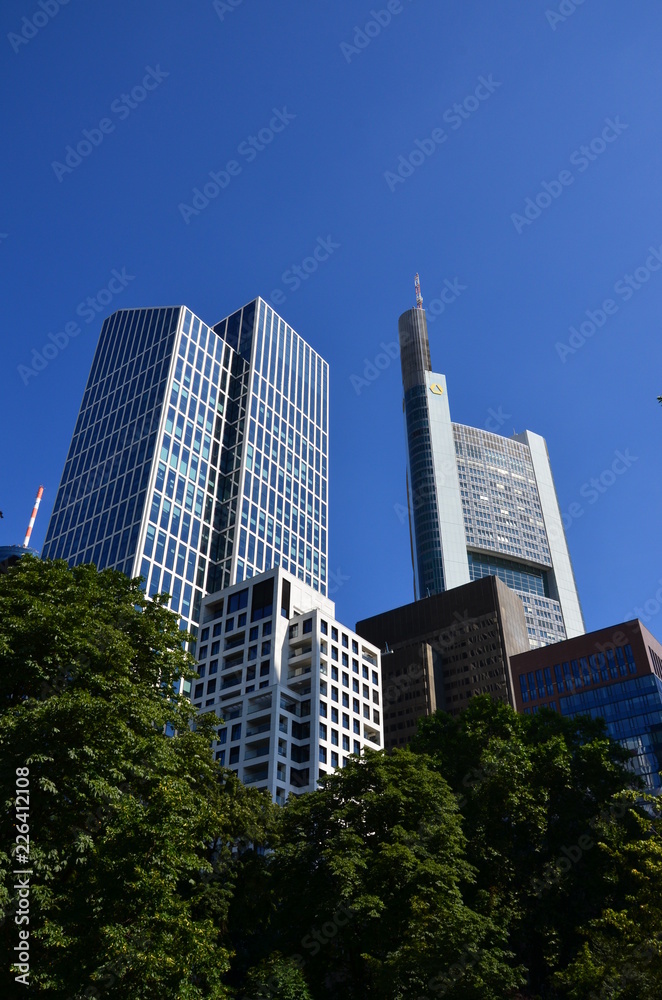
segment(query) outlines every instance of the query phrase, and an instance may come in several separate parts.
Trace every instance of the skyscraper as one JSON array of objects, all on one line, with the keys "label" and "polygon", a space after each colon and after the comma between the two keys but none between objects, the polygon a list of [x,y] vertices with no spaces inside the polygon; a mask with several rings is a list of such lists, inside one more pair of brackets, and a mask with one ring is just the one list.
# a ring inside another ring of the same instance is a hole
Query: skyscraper
[{"label": "skyscraper", "polygon": [[259,297],[211,328],[184,307],[120,310],[104,321],[47,532],[42,557],[66,559],[70,565],[92,561],[100,569],[112,566],[131,576],[144,575],[149,595],[168,591],[183,628],[197,629],[203,593],[217,591],[278,564],[325,597],[327,590],[328,367],[325,361]]},{"label": "skyscraper", "polygon": [[407,455],[407,488],[415,598],[419,599],[458,586],[487,575],[497,575],[523,599],[530,644],[535,647],[584,633],[584,625],[545,442],[541,436],[528,431],[509,438],[488,431],[452,423],[445,376],[432,371],[427,325],[417,280],[417,306],[400,316],[399,325]]}]

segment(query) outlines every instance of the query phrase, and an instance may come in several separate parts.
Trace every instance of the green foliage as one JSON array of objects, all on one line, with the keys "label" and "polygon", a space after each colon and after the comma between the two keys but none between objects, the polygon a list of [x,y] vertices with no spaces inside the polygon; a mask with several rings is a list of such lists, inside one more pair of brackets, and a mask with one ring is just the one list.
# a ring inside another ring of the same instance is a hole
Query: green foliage
[{"label": "green foliage", "polygon": [[[30,768],[30,856],[32,875],[30,926],[31,992],[63,998],[103,994],[112,997],[226,997],[223,979],[230,957],[221,933],[229,899],[217,890],[215,871],[223,862],[223,845],[244,827],[247,792],[233,778],[225,787],[210,751],[211,720],[200,719],[195,733],[190,726],[195,716],[188,699],[175,693],[181,680],[191,675],[191,658],[183,652],[177,618],[163,607],[161,599],[146,601],[137,583],[112,570],[99,573],[89,565],[70,570],[63,562],[47,563],[26,556],[0,580],[0,786],[3,800],[2,845],[12,844],[16,767]],[[3,914],[8,917],[0,931],[7,956],[16,944],[14,859],[9,852],[1,855]],[[7,996],[15,995],[14,973],[5,962]]]},{"label": "green foliage", "polygon": [[477,870],[476,890],[489,895],[503,923],[509,927],[511,948],[528,970],[529,987],[542,994],[550,985],[555,970],[566,967],[576,957],[579,928],[598,917],[608,900],[617,897],[623,885],[609,850],[600,849],[640,838],[641,809],[636,805],[637,793],[629,791],[636,779],[624,767],[628,754],[607,736],[602,720],[580,719],[568,720],[551,711],[531,716],[519,715],[506,706],[485,697],[473,699],[468,709],[456,718],[440,713],[421,722],[412,748],[431,757],[459,797],[468,844],[467,857]]},{"label": "green foliage", "polygon": [[280,954],[276,953],[262,962],[258,968],[250,970],[246,978],[246,989],[249,996],[255,1000],[272,1000],[276,998],[280,1000],[313,1000],[304,976],[299,967],[297,962],[290,959],[284,959]]},{"label": "green foliage", "polygon": [[504,934],[488,916],[467,907],[462,894],[474,875],[464,856],[465,841],[455,800],[445,780],[427,765],[427,760],[402,750],[390,755],[369,752],[365,757],[350,759],[348,766],[325,778],[322,789],[289,802],[284,812],[282,836],[271,867],[273,913],[268,944],[296,958],[302,965],[316,997],[373,998],[396,1000],[427,995],[470,998],[499,998],[520,979],[503,948]]}]

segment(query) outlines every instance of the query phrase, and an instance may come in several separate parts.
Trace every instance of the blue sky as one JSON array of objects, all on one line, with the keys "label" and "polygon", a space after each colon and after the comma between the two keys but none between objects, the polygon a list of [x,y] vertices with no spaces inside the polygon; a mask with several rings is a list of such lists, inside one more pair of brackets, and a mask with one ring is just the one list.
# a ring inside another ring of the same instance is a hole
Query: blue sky
[{"label": "blue sky", "polygon": [[[413,599],[408,530],[399,513],[406,496],[399,360],[392,358],[399,314],[414,304],[413,274],[419,270],[427,307],[446,287],[448,304],[429,326],[434,369],[447,374],[453,419],[509,434],[529,428],[546,438],[588,629],[619,622],[643,608],[649,629],[662,637],[662,567],[660,558],[661,408],[660,321],[662,314],[662,105],[662,10],[656,1],[587,0],[576,6],[569,0],[392,0],[371,5],[367,0],[234,0],[230,2],[150,0],[135,4],[11,0],[0,11],[0,68],[4,93],[0,252],[5,283],[2,330],[3,369],[0,543],[21,542],[39,483],[46,487],[33,541],[41,547],[102,320],[118,307],[186,304],[211,324],[260,293],[329,361],[331,371],[330,560],[339,617],[347,623]],[[234,160],[224,191],[191,213],[193,193]],[[310,256],[320,239],[334,250],[298,287],[291,268]],[[282,128],[267,144],[249,145],[278,111]],[[30,375],[30,368],[54,335],[42,371]],[[66,152],[86,137],[80,162]]]}]

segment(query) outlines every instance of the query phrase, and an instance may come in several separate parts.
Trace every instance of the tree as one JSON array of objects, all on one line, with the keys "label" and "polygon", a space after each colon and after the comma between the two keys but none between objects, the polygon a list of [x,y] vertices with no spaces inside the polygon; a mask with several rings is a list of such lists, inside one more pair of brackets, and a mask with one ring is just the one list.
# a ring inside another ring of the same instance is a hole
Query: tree
[{"label": "tree", "polygon": [[521,978],[510,964],[501,929],[486,915],[465,905],[462,892],[475,876],[464,858],[465,841],[455,801],[444,779],[430,768],[425,759],[400,749],[391,755],[369,751],[363,758],[350,758],[346,767],[324,778],[321,790],[289,801],[283,812],[281,838],[270,867],[272,917],[263,946],[289,956],[303,970],[316,998],[403,1000],[425,996],[489,1000],[503,997]]},{"label": "tree", "polygon": [[639,840],[641,810],[636,804],[637,793],[628,791],[638,782],[626,768],[628,752],[607,736],[603,721],[588,718],[566,719],[551,710],[527,717],[485,696],[473,699],[467,709],[454,719],[442,712],[421,721],[412,748],[430,758],[459,798],[467,844],[467,860],[477,869],[476,891],[489,894],[504,925],[509,927],[509,945],[528,970],[529,988],[536,994],[551,988],[552,975],[576,958],[579,929],[598,917],[609,898],[623,887],[609,852],[598,847]]},{"label": "tree", "polygon": [[[244,832],[247,815],[259,815],[262,802],[217,767],[210,750],[212,719],[196,716],[186,696],[177,694],[181,681],[192,676],[192,659],[183,649],[177,618],[164,607],[165,598],[145,599],[139,584],[114,571],[97,572],[93,565],[70,568],[63,562],[44,562],[27,556],[0,578],[0,784],[3,798],[2,845],[15,842],[17,774],[29,780],[30,871],[29,980],[33,992],[59,998],[97,996],[143,998],[218,998],[228,996],[223,980],[230,957],[222,929],[230,899],[219,888],[215,872],[227,864],[227,843]],[[0,935],[9,957],[18,939],[17,855],[13,848],[0,855],[3,922]],[[26,995],[8,961],[3,969],[6,997]]]},{"label": "tree", "polygon": [[662,838],[659,825],[662,817],[662,807],[657,797],[647,797],[647,814],[639,816],[640,836],[637,840],[627,840],[612,847],[599,844],[599,849],[608,854],[618,891],[612,894],[601,914],[582,929],[584,942],[574,962],[554,978],[571,1000],[658,1000],[662,978]]}]

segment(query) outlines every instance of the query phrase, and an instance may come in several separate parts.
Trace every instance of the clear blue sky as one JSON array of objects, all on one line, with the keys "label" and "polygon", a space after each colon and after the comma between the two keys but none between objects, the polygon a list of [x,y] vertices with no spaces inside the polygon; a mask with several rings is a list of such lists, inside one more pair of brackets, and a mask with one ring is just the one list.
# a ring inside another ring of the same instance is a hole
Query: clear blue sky
[{"label": "clear blue sky", "polygon": [[[649,628],[662,637],[660,493],[662,273],[649,248],[662,252],[662,9],[657,1],[586,0],[565,20],[547,15],[561,6],[558,0],[391,0],[391,23],[365,25],[388,4],[357,0],[234,0],[235,7],[204,1],[144,0],[132,5],[72,0],[48,17],[35,0],[9,0],[0,11],[4,143],[0,250],[4,280],[0,542],[21,542],[38,484],[46,490],[33,541],[41,547],[102,320],[117,307],[186,304],[211,324],[256,295],[280,293],[278,311],[331,363],[330,564],[342,583],[335,594],[339,616],[347,622],[412,600],[408,531],[397,510],[406,501],[399,362],[396,358],[367,385],[353,384],[397,337],[397,317],[414,303],[413,275],[420,272],[426,306],[453,282],[461,294],[429,325],[434,368],[446,374],[454,420],[504,431],[531,429],[546,437],[588,629],[620,621],[649,600]],[[233,159],[240,167],[222,192],[195,216],[179,207]],[[81,331],[36,376],[19,372],[68,322]],[[574,354],[556,348],[608,298],[615,305]],[[321,237],[339,246],[298,289],[289,269],[309,257]],[[242,146],[274,117],[274,109],[290,120],[264,149]],[[54,168],[83,138],[85,128],[98,143],[81,161]],[[124,269],[125,277],[92,311],[76,310]],[[418,139],[429,153],[416,169],[402,165]],[[553,191],[529,207],[530,225],[516,220],[543,190],[542,181]],[[617,283],[639,268],[640,288]],[[616,474],[610,471],[619,451],[629,457]],[[404,183],[385,177],[401,165]],[[594,142],[590,160],[579,149]]]}]

